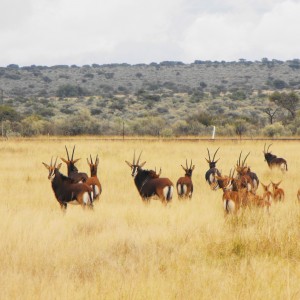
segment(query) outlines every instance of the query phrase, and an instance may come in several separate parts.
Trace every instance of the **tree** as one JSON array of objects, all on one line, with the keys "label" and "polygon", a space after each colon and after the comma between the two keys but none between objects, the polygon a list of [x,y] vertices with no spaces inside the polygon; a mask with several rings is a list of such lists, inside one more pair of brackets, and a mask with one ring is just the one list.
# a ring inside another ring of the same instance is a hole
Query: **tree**
[{"label": "tree", "polygon": [[0,121],[7,121],[5,120],[13,121],[17,121],[21,118],[20,117],[19,113],[15,111],[12,107],[5,105],[0,105]]},{"label": "tree", "polygon": [[243,134],[246,133],[247,129],[246,122],[245,120],[237,120],[234,125],[236,134],[238,135],[241,140]]},{"label": "tree", "polygon": [[270,124],[273,124],[274,117],[276,113],[279,109],[277,108],[273,110],[271,107],[267,107],[269,108],[266,108],[263,110],[268,116]]},{"label": "tree", "polygon": [[291,115],[291,116],[293,120],[296,116],[296,112],[299,101],[299,96],[294,92],[287,93],[283,92],[284,93],[276,92],[275,92],[270,95],[269,100],[273,102],[279,106],[287,110]]}]

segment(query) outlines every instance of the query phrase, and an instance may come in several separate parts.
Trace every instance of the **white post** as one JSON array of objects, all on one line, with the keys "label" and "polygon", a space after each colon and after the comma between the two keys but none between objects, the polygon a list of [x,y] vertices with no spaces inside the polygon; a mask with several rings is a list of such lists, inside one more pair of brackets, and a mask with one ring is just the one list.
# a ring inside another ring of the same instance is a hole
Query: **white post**
[{"label": "white post", "polygon": [[216,130],[215,126],[213,126],[212,137],[212,139],[215,139],[215,128]]}]

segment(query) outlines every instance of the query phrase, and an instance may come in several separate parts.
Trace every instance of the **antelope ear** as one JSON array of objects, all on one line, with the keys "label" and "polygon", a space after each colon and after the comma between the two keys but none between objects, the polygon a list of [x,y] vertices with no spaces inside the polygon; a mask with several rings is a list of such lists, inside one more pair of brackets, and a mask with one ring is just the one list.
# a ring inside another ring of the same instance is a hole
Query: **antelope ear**
[{"label": "antelope ear", "polygon": [[192,170],[192,172],[195,168],[195,165],[193,165]]},{"label": "antelope ear", "polygon": [[50,166],[43,162],[42,163],[49,171],[50,167]]},{"label": "antelope ear", "polygon": [[183,166],[182,164],[181,166],[186,173],[186,170]]},{"label": "antelope ear", "polygon": [[90,163],[87,157],[87,162],[89,166],[90,164]]},{"label": "antelope ear", "polygon": [[68,164],[68,161],[61,157],[61,160],[67,164]]},{"label": "antelope ear", "polygon": [[125,160],[125,161],[130,168],[132,167],[132,164],[129,162]]},{"label": "antelope ear", "polygon": [[59,170],[61,167],[62,163],[58,164],[58,166],[56,168]]},{"label": "antelope ear", "polygon": [[206,163],[210,163],[210,161],[209,160],[205,158],[205,160],[208,162]]},{"label": "antelope ear", "polygon": [[77,160],[76,158],[73,162],[74,164],[82,158],[78,158]]},{"label": "antelope ear", "polygon": [[142,168],[146,163],[146,161],[142,163],[139,167]]}]

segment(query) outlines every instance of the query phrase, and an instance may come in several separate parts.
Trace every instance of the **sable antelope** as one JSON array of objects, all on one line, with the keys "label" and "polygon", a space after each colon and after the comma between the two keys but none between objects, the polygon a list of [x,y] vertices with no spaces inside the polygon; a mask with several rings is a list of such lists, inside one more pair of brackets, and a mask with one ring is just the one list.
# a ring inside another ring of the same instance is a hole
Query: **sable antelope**
[{"label": "sable antelope", "polygon": [[222,181],[223,187],[223,194],[222,198],[224,209],[224,210],[227,214],[232,213],[237,213],[238,210],[243,206],[247,206],[247,192],[246,188],[245,188],[235,191],[232,190],[234,177],[229,176],[225,176],[218,179]]},{"label": "sable antelope", "polygon": [[91,187],[93,191],[93,196],[94,200],[98,199],[102,191],[102,187],[99,180],[97,176],[97,170],[99,162],[99,159],[97,154],[94,164],[91,155],[90,156],[90,162],[87,157],[87,162],[89,166],[90,170],[90,176],[86,181],[85,183]]},{"label": "sable antelope", "polygon": [[219,188],[218,184],[216,184],[217,182],[216,175],[218,176],[222,176],[221,175],[220,171],[216,168],[216,164],[219,160],[219,159],[215,161],[215,157],[219,149],[219,148],[216,150],[213,156],[212,161],[211,159],[209,149],[207,148],[208,155],[208,159],[205,158],[209,165],[209,170],[206,172],[205,177],[206,180],[211,187],[211,188],[215,190]]},{"label": "sable antelope", "polygon": [[139,161],[142,153],[141,151],[136,163],[135,160],[135,153],[134,151],[133,163],[126,161],[127,165],[131,168],[132,173],[131,174],[134,179],[135,184],[140,195],[144,201],[149,201],[151,197],[156,196],[165,204],[172,200],[173,192],[174,187],[172,182],[167,178],[159,178],[155,171],[151,170],[144,170],[141,168],[145,165],[146,161],[140,164],[139,165]]},{"label": "sable antelope", "polygon": [[287,163],[287,162],[284,158],[280,158],[270,152],[268,152],[270,147],[273,144],[270,144],[266,151],[266,145],[265,143],[263,154],[264,152],[265,161],[267,161],[267,163],[270,169],[277,168],[278,168],[283,172],[288,170]]},{"label": "sable antelope", "polygon": [[242,162],[241,161],[242,150],[241,152],[236,167],[237,175],[236,180],[237,178],[237,184],[240,184],[239,188],[247,188],[248,191],[253,193],[254,194],[255,194],[259,184],[259,180],[256,174],[257,173],[251,172],[250,167],[249,167],[245,164],[250,152],[248,153]]},{"label": "sable antelope", "polygon": [[67,160],[66,160],[63,158],[60,159],[67,164],[68,176],[69,177],[75,181],[73,182],[79,182],[77,183],[84,182],[88,179],[88,175],[86,173],[78,172],[78,170],[75,164],[80,158],[74,160],[73,156],[74,158],[75,145],[74,145],[72,153],[71,159],[70,159],[67,147],[65,146],[66,151],[67,155]]},{"label": "sable antelope", "polygon": [[262,182],[261,184],[263,188],[263,193],[262,198],[266,201],[271,204],[272,200],[272,194],[270,190],[269,192],[270,184],[266,185],[265,186]]},{"label": "sable antelope", "polygon": [[216,190],[220,188],[224,191],[227,190],[232,190],[237,191],[234,175],[235,169],[232,174],[232,170],[230,170],[229,176],[225,175],[217,175],[215,176],[216,180],[211,184],[211,188],[212,190]]},{"label": "sable antelope", "polygon": [[279,188],[279,186],[281,182],[281,181],[277,183],[274,183],[271,181],[273,189],[273,197],[274,201],[283,201],[285,196],[284,190],[281,188]]},{"label": "sable antelope", "polygon": [[192,177],[192,173],[195,167],[196,166],[192,164],[192,160],[189,168],[186,159],[186,167],[185,167],[181,165],[183,169],[185,172],[185,176],[178,179],[176,186],[179,199],[186,198],[192,198],[193,190],[193,185],[191,177]]},{"label": "sable antelope", "polygon": [[79,204],[84,207],[85,206],[93,207],[93,200],[92,189],[87,185],[83,183],[76,183],[70,178],[65,176],[59,172],[59,170],[62,164],[61,163],[56,166],[57,158],[56,159],[54,165],[52,165],[52,157],[51,159],[50,166],[43,162],[43,165],[49,170],[48,179],[51,180],[52,188],[56,198],[60,205],[62,209],[66,209],[68,204]]}]

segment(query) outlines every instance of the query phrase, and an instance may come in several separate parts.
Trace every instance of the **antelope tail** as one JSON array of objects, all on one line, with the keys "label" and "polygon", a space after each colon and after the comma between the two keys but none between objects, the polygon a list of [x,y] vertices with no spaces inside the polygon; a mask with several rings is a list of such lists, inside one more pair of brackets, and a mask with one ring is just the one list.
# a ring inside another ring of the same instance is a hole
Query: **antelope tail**
[{"label": "antelope tail", "polygon": [[167,202],[168,201],[172,200],[173,188],[173,186],[168,186],[168,190],[166,198]]}]

